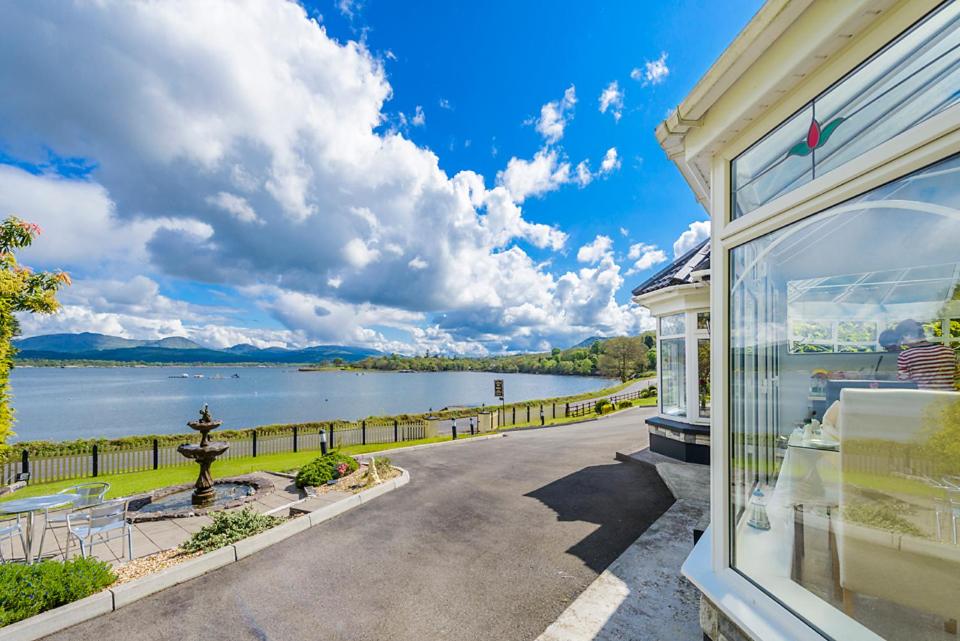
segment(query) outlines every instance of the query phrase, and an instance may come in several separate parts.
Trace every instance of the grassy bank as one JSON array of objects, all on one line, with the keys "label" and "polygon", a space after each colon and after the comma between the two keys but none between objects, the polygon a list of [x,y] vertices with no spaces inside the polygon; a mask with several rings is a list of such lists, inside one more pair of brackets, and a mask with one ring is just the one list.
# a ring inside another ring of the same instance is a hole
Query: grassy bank
[{"label": "grassy bank", "polygon": [[[196,480],[197,468],[192,465],[106,475],[38,484],[32,484],[4,498],[0,501],[51,494],[76,484],[95,480],[110,483],[109,498],[133,495],[168,486],[192,483]],[[287,471],[295,469],[318,456],[320,451],[311,450],[295,453],[291,452],[250,457],[243,457],[216,462],[213,468],[215,478],[231,477],[261,471]],[[351,455],[366,454],[416,445],[443,442],[452,440],[451,436],[439,436],[430,438],[381,444],[357,445],[337,449],[343,453]],[[599,418],[592,407],[589,413],[577,417],[550,419],[545,422],[546,426],[569,424]],[[630,401],[630,407],[655,407],[658,400],[654,397]],[[529,422],[512,425],[508,429],[539,427],[539,416]],[[623,408],[619,408],[603,413],[604,417]],[[471,437],[461,432],[457,440]],[[622,390],[629,383],[616,387]]]},{"label": "grassy bank", "polygon": [[[591,409],[587,414],[574,417],[564,417],[553,419],[546,419],[543,426],[550,426],[570,424],[602,417],[596,414],[595,410]],[[532,427],[540,427],[539,415],[529,422],[525,422],[507,426],[501,429],[507,431],[514,429],[522,429]],[[630,402],[630,407],[657,407],[657,397],[650,398],[638,399]],[[618,411],[630,408],[618,408],[605,411],[602,416],[605,417]]]},{"label": "grassy bank", "polygon": [[[99,481],[111,483],[107,498],[112,498],[137,494],[163,487],[195,482],[197,475],[197,465],[184,466],[137,472],[131,472],[30,485],[4,498],[0,501],[51,494],[68,487],[84,482]],[[214,478],[222,478],[262,471],[286,471],[295,469],[320,455],[319,451],[312,450],[296,453],[284,453],[232,459],[216,462],[213,467]],[[343,453],[353,455],[370,453],[417,445],[447,441],[451,440],[450,435],[395,443],[351,446],[337,449]],[[470,438],[466,435],[459,438]]]},{"label": "grassy bank", "polygon": [[[22,450],[27,449],[32,457],[48,457],[75,454],[88,454],[92,445],[96,444],[101,453],[126,449],[151,447],[155,438],[159,446],[169,446],[187,442],[198,442],[199,436],[194,433],[156,434],[137,435],[112,439],[81,439],[70,441],[24,441],[10,444],[6,447],[0,447],[0,461],[18,461]],[[273,424],[243,429],[221,429],[216,432],[217,438],[223,440],[242,440],[252,438],[251,433],[255,429],[260,437],[289,433],[295,426],[306,431],[323,429],[330,430],[356,429],[360,423],[337,420],[283,424]],[[480,410],[495,411],[500,409],[500,405],[488,405],[480,408],[469,407],[416,414],[406,414],[391,416],[372,416],[364,419],[369,422],[391,424],[395,419],[403,423],[422,421],[431,415],[445,419],[475,416]],[[599,390],[568,396],[517,402],[506,404],[505,409],[509,412],[515,407],[519,409],[553,403],[559,404],[572,403],[614,395],[638,381],[633,380]]]}]

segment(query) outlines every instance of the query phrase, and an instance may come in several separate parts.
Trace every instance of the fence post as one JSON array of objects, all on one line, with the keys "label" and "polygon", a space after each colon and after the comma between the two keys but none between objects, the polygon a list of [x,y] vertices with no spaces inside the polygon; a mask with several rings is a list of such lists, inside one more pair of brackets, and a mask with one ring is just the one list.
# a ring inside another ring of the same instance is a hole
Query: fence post
[{"label": "fence post", "polygon": [[512,409],[512,420],[511,424],[515,425],[516,423],[516,407],[515,405]]},{"label": "fence post", "polygon": [[158,439],[154,438],[153,441],[153,469],[156,470],[159,468],[159,446]]},{"label": "fence post", "polygon": [[394,441],[398,443],[399,439],[398,420],[394,418]]},{"label": "fence post", "polygon": [[21,462],[21,472],[25,474],[29,475],[30,471],[29,456],[29,451],[25,449],[22,451]]},{"label": "fence post", "polygon": [[527,412],[527,417],[526,422],[529,423],[531,418],[530,415],[530,406],[528,405],[526,406]]},{"label": "fence post", "polygon": [[330,422],[329,437],[329,445],[330,449],[334,449],[334,442],[335,424]]},{"label": "fence post", "polygon": [[92,447],[92,476],[97,478],[99,470],[98,449],[98,445],[94,444]]},{"label": "fence post", "polygon": [[255,457],[257,456],[257,430],[253,428],[252,433],[252,456]]},{"label": "fence post", "polygon": [[565,405],[565,412],[564,417],[569,419],[570,405],[568,401]]},{"label": "fence post", "polygon": [[298,427],[294,425],[293,430],[293,452],[296,453],[298,452]]},{"label": "fence post", "polygon": [[362,433],[362,445],[366,445],[366,422],[367,421],[363,420],[361,429]]}]

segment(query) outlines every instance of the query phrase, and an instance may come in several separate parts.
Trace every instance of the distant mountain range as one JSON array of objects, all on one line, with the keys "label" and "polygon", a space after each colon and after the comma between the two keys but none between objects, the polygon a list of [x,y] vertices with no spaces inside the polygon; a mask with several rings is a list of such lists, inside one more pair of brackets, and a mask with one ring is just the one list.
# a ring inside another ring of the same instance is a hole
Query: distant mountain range
[{"label": "distant mountain range", "polygon": [[14,346],[19,350],[18,359],[110,361],[184,364],[193,363],[314,363],[327,362],[339,358],[346,362],[354,362],[370,356],[381,355],[379,351],[367,348],[333,345],[320,345],[299,349],[290,349],[275,347],[261,349],[249,344],[240,344],[224,349],[207,348],[183,337],[169,337],[158,340],[137,340],[86,332],[73,334],[54,334],[31,337],[13,341]]},{"label": "distant mountain range", "polygon": [[573,349],[588,348],[594,344],[608,339],[598,336],[594,336],[587,338],[573,346],[568,349]]}]

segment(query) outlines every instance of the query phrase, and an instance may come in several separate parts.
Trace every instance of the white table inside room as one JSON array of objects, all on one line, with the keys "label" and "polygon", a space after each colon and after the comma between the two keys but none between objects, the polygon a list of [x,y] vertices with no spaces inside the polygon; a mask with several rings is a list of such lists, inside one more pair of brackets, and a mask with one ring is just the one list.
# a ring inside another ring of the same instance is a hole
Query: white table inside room
[{"label": "white table inside room", "polygon": [[804,438],[801,430],[796,430],[789,437],[774,488],[764,488],[769,529],[759,529],[749,525],[751,507],[747,507],[737,524],[736,567],[746,576],[759,581],[761,587],[782,601],[791,603],[795,610],[811,623],[834,638],[880,641],[880,637],[852,619],[830,615],[834,607],[803,586],[802,581],[805,529],[826,532],[831,560],[831,580],[833,590],[839,591],[835,534],[832,530],[830,517],[836,513],[839,498],[840,466],[839,443],[826,437]]}]

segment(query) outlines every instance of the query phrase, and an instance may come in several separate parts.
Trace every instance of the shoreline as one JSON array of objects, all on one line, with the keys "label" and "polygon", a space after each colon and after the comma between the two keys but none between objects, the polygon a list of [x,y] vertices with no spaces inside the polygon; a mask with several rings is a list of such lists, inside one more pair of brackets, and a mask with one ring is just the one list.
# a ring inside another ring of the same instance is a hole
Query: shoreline
[{"label": "shoreline", "polygon": [[[263,434],[285,432],[296,426],[309,428],[325,426],[329,428],[348,429],[362,422],[381,423],[396,420],[403,422],[426,420],[431,416],[446,420],[453,417],[462,418],[474,415],[479,411],[496,411],[501,409],[520,408],[550,403],[572,403],[602,398],[615,394],[639,382],[652,380],[648,377],[608,385],[596,390],[571,395],[531,399],[493,405],[489,404],[472,407],[460,407],[422,412],[401,413],[390,415],[373,415],[353,421],[344,419],[328,419],[281,423],[268,423],[252,426],[221,430],[220,434],[226,438],[233,438],[256,430]],[[52,440],[34,439],[8,442],[7,446],[13,449],[58,449],[81,444],[85,446],[94,443],[119,445],[156,439],[162,442],[184,442],[184,438],[196,436],[185,432],[128,434],[117,437],[92,437],[64,440]],[[451,372],[437,372],[446,374]]]}]

